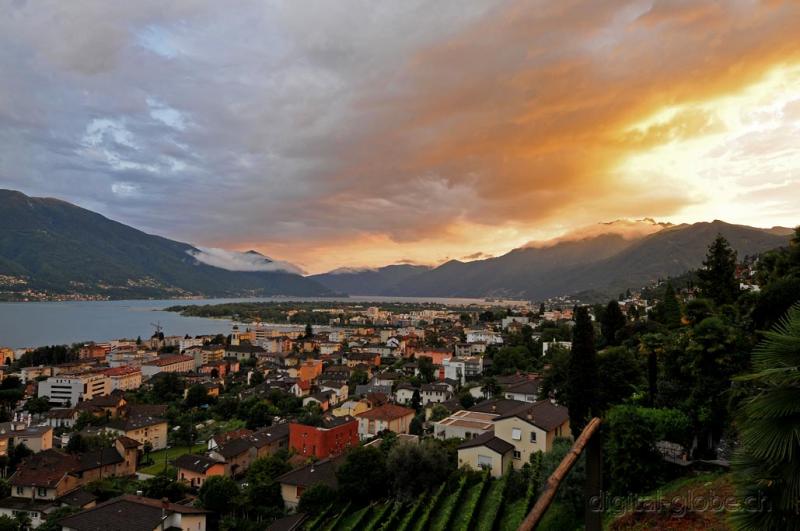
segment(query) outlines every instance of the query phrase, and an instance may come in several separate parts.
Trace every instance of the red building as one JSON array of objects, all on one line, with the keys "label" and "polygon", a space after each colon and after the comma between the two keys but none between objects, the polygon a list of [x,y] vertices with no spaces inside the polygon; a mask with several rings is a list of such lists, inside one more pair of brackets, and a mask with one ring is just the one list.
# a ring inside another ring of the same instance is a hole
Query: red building
[{"label": "red building", "polygon": [[330,415],[324,415],[322,426],[312,426],[291,422],[289,428],[289,446],[299,454],[305,456],[315,456],[319,459],[324,459],[341,454],[349,448],[359,445],[358,426],[358,421],[351,416],[339,417],[334,417]]}]

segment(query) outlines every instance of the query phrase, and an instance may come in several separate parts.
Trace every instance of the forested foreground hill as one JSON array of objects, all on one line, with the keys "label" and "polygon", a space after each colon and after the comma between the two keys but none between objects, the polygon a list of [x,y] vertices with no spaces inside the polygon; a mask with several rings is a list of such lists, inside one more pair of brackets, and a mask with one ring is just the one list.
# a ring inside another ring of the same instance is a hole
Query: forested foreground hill
[{"label": "forested foreground hill", "polygon": [[13,292],[40,290],[55,294],[75,293],[120,298],[134,298],[196,296],[210,297],[291,295],[314,296],[330,294],[330,290],[303,276],[282,271],[232,271],[201,263],[192,256],[200,251],[191,245],[148,234],[63,201],[46,198],[34,198],[11,190],[0,190],[0,291]]}]

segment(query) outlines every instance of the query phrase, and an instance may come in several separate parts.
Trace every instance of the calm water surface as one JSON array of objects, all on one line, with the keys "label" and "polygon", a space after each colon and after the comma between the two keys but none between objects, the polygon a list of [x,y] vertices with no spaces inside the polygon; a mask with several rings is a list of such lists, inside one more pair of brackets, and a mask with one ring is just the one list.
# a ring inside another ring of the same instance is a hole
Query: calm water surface
[{"label": "calm water surface", "polygon": [[[231,321],[182,316],[176,313],[162,311],[167,307],[174,305],[194,305],[244,301],[285,301],[289,299],[275,299],[233,299],[112,301],[0,303],[0,346],[18,348],[57,344],[67,344],[91,340],[100,341],[123,338],[149,337],[154,331],[153,323],[160,323],[166,335],[190,335],[230,333]],[[291,300],[305,301],[322,300],[326,301],[339,300],[350,302],[432,302],[452,304],[482,303],[477,299],[405,298],[395,297],[351,297],[344,299],[331,299],[299,298]]]}]

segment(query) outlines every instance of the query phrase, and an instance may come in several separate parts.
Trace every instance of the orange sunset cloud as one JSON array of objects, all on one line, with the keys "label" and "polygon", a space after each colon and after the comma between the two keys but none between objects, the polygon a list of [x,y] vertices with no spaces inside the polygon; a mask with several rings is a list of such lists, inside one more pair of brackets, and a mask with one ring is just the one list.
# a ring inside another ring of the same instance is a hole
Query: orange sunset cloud
[{"label": "orange sunset cloud", "polygon": [[[75,107],[89,121],[80,131],[60,130],[56,118],[39,130],[25,98],[5,113],[34,140],[0,157],[0,169],[6,177],[25,167],[24,184],[8,184],[33,193],[42,188],[150,231],[207,246],[259,251],[316,273],[339,267],[377,266],[404,260],[432,265],[452,258],[499,255],[529,242],[557,238],[610,220],[650,218],[675,223],[717,219],[760,226],[796,225],[800,216],[800,45],[800,2],[772,0],[627,0],[447,3],[418,0],[375,8],[363,24],[352,17],[360,9],[349,3],[273,5],[222,14],[209,3],[182,3],[166,13],[148,1],[112,23],[100,6],[85,15],[116,42],[113,48],[93,46],[94,32],[85,41],[67,38],[81,29],[82,20],[68,19],[53,30],[59,42],[83,42],[80,50],[64,49],[56,54],[42,41],[30,72],[18,64],[17,94],[25,95],[24,82],[46,72],[64,79],[59,97],[68,102],[49,112],[57,118]],[[25,43],[42,33],[24,22],[37,14],[23,10],[3,32]],[[91,94],[114,93],[112,79],[140,86],[141,95],[121,102],[92,99]],[[183,72],[164,81],[163,71]],[[80,137],[77,148],[63,139]]]}]

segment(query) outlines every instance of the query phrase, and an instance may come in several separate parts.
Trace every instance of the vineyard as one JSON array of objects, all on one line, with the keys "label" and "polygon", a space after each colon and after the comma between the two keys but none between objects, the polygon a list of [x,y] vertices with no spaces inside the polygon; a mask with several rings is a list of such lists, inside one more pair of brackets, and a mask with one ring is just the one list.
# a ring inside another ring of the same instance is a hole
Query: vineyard
[{"label": "vineyard", "polygon": [[488,473],[459,473],[450,478],[448,482],[431,492],[424,492],[415,499],[407,502],[388,500],[360,507],[354,505],[330,507],[315,517],[310,518],[305,522],[304,529],[328,531],[409,531],[442,530],[467,531],[516,530],[535,501],[537,480],[523,483],[509,481],[509,475],[494,480]]}]

